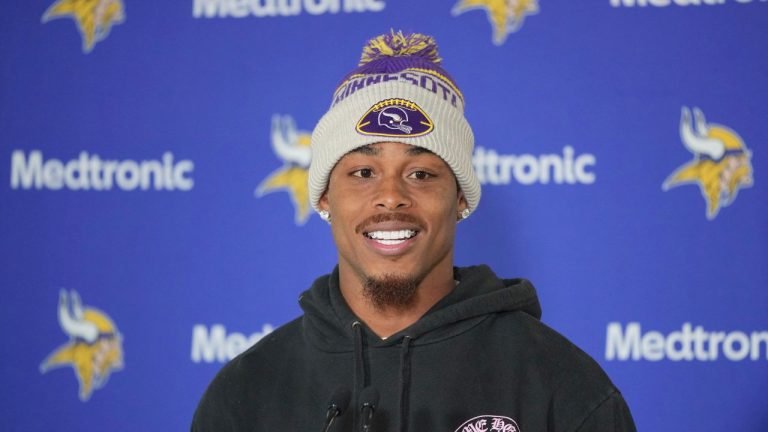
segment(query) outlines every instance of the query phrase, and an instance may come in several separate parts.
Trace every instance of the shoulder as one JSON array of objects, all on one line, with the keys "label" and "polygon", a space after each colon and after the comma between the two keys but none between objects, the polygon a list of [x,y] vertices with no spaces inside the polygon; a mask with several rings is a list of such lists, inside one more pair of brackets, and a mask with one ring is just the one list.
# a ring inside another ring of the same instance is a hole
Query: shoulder
[{"label": "shoulder", "polygon": [[228,382],[233,379],[242,382],[261,378],[261,374],[268,372],[270,368],[297,354],[303,344],[302,325],[302,316],[279,327],[262,338],[256,343],[230,361],[222,368],[214,379],[212,385],[220,381]]},{"label": "shoulder", "polygon": [[284,354],[294,349],[303,342],[302,325],[303,315],[275,329],[275,330],[262,338],[256,343],[232,360],[228,365],[239,368],[250,368],[254,362],[258,363],[263,358]]},{"label": "shoulder", "polygon": [[525,339],[526,346],[533,356],[543,361],[546,366],[556,368],[563,376],[563,380],[567,377],[574,377],[584,380],[601,384],[607,387],[613,387],[611,381],[594,359],[564,336],[541,321],[525,313],[515,311],[510,318],[514,320],[516,325],[520,328],[521,337]]},{"label": "shoulder", "polygon": [[208,386],[198,405],[194,415],[192,426],[192,431],[218,431],[237,430],[236,425],[243,423],[243,417],[253,415],[243,408],[246,402],[256,400],[267,395],[269,391],[269,386],[276,381],[270,378],[276,376],[286,364],[290,364],[293,357],[298,357],[303,336],[301,332],[301,316],[275,330],[222,367]]},{"label": "shoulder", "polygon": [[587,413],[582,415],[583,420],[578,423],[578,425],[569,429],[575,432],[588,432],[596,431],[619,432],[635,432],[636,428],[629,409],[621,394],[617,391],[615,391]]},{"label": "shoulder", "polygon": [[[555,430],[583,431],[588,430],[605,431],[633,430],[631,415],[619,391],[598,363],[589,355],[561,334],[532,316],[522,312],[505,313],[501,320],[516,335],[528,373],[541,376],[546,382],[550,409],[556,424]],[[597,424],[606,424],[605,428],[598,428]],[[613,423],[625,425],[614,428]]]},{"label": "shoulder", "polygon": [[489,315],[482,331],[487,338],[513,352],[515,358],[527,366],[534,362],[538,367],[551,370],[564,379],[575,371],[581,371],[592,377],[589,381],[596,381],[608,386],[612,386],[611,382],[594,359],[561,334],[536,318],[522,311],[507,311]]}]

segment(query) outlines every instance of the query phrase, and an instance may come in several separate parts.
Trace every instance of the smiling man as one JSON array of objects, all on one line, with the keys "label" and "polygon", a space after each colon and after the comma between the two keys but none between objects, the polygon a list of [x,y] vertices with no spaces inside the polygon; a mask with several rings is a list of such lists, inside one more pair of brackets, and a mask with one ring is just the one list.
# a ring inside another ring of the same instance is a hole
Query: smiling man
[{"label": "smiling man", "polygon": [[329,223],[338,252],[338,265],[331,274],[319,278],[299,300],[305,315],[278,329],[224,367],[208,388],[193,418],[192,431],[273,431],[282,430],[389,431],[524,432],[541,431],[635,431],[634,424],[622,396],[602,370],[590,357],[539,320],[541,312],[534,288],[524,279],[500,279],[486,266],[454,268],[453,255],[456,226],[477,208],[481,190],[471,164],[473,133],[464,116],[464,97],[441,64],[434,41],[428,36],[390,32],[367,43],[359,66],[345,77],[333,96],[333,103],[313,132],[309,185],[311,205]]},{"label": "smiling man", "polygon": [[342,295],[351,308],[378,336],[387,337],[417,321],[430,307],[453,290],[453,247],[456,223],[467,205],[450,168],[441,158],[423,148],[395,142],[387,142],[368,145],[354,149],[340,160],[331,174],[327,191],[322,196],[318,205],[323,215],[333,215],[332,229],[339,256],[339,284]]}]

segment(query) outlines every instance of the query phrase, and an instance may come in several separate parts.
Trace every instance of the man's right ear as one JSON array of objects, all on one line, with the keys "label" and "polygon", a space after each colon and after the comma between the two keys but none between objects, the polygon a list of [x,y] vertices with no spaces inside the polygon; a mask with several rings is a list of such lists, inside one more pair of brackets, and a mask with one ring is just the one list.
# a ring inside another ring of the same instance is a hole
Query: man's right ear
[{"label": "man's right ear", "polygon": [[329,211],[329,207],[327,189],[323,193],[318,202],[318,213],[320,217],[324,220],[329,223],[331,222],[331,216]]}]

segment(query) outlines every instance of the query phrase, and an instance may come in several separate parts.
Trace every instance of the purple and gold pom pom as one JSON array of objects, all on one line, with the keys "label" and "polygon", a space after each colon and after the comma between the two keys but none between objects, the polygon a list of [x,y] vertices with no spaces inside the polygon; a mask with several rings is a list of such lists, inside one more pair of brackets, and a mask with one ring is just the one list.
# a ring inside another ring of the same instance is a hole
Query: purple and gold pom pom
[{"label": "purple and gold pom pom", "polygon": [[438,54],[437,46],[435,40],[430,36],[417,33],[404,34],[402,31],[397,31],[391,30],[390,32],[376,37],[370,40],[363,50],[358,66],[362,66],[371,62],[389,57],[404,57],[408,56],[419,57],[434,64],[440,64],[441,60]]},{"label": "purple and gold pom pom", "polygon": [[385,74],[391,74],[409,70],[431,74],[449,84],[461,98],[461,93],[456,86],[453,80],[442,67],[442,60],[439,56],[437,45],[433,37],[418,33],[405,33],[401,31],[390,30],[390,32],[374,37],[365,45],[359,62],[356,68],[346,75],[338,86],[337,90],[350,80],[366,75]]}]

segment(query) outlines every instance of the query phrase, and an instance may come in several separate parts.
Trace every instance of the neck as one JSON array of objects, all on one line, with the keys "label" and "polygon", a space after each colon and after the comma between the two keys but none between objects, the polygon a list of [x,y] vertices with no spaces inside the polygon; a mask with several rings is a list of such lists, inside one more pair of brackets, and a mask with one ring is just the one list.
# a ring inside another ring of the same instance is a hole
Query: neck
[{"label": "neck", "polygon": [[408,327],[417,321],[436,303],[452,291],[455,285],[453,274],[452,260],[450,256],[447,262],[435,267],[418,285],[413,299],[408,305],[400,307],[375,307],[365,295],[363,285],[364,278],[340,260],[339,267],[339,284],[342,295],[354,314],[359,318],[378,336],[383,339],[388,337]]}]

